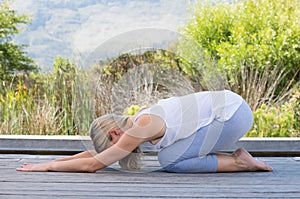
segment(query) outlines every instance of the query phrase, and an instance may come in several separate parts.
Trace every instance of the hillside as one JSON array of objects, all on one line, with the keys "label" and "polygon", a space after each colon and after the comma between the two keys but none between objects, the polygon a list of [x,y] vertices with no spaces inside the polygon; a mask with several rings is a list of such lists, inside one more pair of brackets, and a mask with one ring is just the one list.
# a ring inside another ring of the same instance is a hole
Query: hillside
[{"label": "hillside", "polygon": [[[45,70],[51,70],[55,56],[59,55],[81,61],[87,57],[106,41],[106,48],[110,48],[110,44],[107,41],[114,43],[112,38],[124,38],[118,36],[130,31],[146,28],[165,29],[177,32],[179,26],[185,23],[187,17],[186,2],[183,0],[164,0],[160,1],[156,0],[82,0],[51,0],[47,1],[41,0],[15,0],[13,6],[20,13],[29,15],[32,19],[32,23],[24,28],[24,31],[15,38],[16,43],[30,45],[27,49],[28,54]],[[114,44],[115,50],[118,44]]]}]

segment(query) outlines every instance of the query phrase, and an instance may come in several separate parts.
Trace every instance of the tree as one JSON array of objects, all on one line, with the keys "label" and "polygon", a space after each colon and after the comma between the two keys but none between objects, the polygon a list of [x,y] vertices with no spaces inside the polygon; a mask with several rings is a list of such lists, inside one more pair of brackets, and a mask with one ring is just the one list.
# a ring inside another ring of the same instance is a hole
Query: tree
[{"label": "tree", "polygon": [[25,25],[29,23],[29,18],[25,15],[17,15],[16,11],[11,9],[8,4],[2,2],[0,5],[0,80],[5,80],[11,77],[11,75],[15,74],[19,72],[25,72],[25,73],[33,71],[33,72],[38,70],[38,67],[34,63],[32,59],[26,56],[26,52],[24,50],[25,45],[18,45],[12,42],[12,39],[14,35],[19,33],[20,31],[19,25]]}]

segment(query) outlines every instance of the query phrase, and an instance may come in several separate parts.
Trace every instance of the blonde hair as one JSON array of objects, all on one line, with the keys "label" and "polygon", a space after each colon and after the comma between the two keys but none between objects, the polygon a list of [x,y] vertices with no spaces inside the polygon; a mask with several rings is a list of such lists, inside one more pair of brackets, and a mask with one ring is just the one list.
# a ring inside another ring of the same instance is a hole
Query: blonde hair
[{"label": "blonde hair", "polygon": [[[92,123],[90,129],[90,136],[93,142],[94,147],[97,153],[100,153],[111,146],[110,141],[111,143],[111,137],[109,133],[110,130],[115,129],[119,129],[125,126],[127,122],[128,118],[128,117],[119,116],[114,114],[109,114],[96,118]],[[141,168],[141,158],[142,154],[138,146],[134,151],[133,151],[127,156],[119,161],[119,165],[120,165],[122,169],[131,170],[136,170]]]}]

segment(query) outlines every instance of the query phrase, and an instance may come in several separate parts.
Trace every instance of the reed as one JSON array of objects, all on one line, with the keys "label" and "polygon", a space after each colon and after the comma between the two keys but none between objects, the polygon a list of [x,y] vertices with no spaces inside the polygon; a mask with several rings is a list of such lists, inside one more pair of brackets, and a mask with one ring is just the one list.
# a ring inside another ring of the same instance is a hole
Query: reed
[{"label": "reed", "polygon": [[93,95],[91,79],[88,72],[81,71],[75,73],[72,82],[62,76],[58,77],[56,73],[44,74],[33,74],[29,76],[23,75],[17,76],[9,82],[2,82],[0,96],[0,134],[40,135],[86,135],[94,114]]}]

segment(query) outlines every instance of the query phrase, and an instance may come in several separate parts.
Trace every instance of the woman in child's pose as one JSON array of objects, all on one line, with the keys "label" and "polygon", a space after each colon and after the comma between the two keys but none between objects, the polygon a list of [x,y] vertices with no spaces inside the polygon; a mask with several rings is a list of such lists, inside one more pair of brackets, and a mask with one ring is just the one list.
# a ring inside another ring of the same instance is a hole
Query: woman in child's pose
[{"label": "woman in child's pose", "polygon": [[232,92],[226,91],[211,91],[201,92],[179,97],[173,97],[161,100],[157,103],[140,111],[132,117],[126,117],[114,115],[105,115],[94,120],[90,129],[90,134],[96,151],[86,151],[73,156],[59,159],[50,162],[38,164],[30,164],[24,163],[17,171],[54,171],[95,172],[112,164],[118,161],[122,168],[131,170],[134,169],[139,169],[141,165],[139,161],[140,151],[147,150],[158,151],[158,159],[163,169],[169,172],[179,172],[183,173],[192,172],[227,172],[256,171],[260,170],[267,171],[272,171],[272,168],[265,163],[255,159],[245,150],[241,148],[237,149],[234,153],[230,154],[219,153],[223,148],[237,141],[251,128],[253,121],[252,113],[246,102],[238,95]]}]

